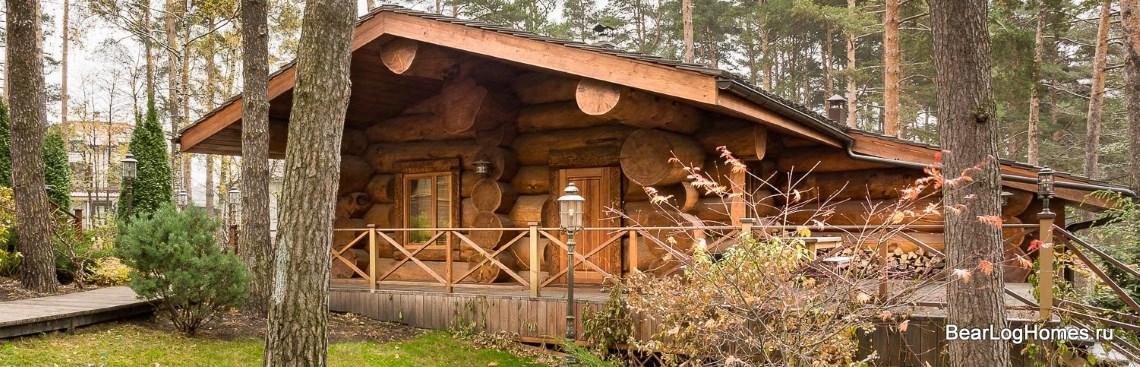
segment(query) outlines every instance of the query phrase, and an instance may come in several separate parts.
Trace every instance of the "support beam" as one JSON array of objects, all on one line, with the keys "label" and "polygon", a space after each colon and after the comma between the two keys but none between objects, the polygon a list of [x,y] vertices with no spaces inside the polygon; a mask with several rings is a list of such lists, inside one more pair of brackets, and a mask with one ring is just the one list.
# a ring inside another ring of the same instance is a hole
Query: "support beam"
[{"label": "support beam", "polygon": [[687,134],[695,132],[700,126],[700,114],[696,109],[688,105],[656,96],[652,94],[613,84],[589,79],[582,79],[578,84],[575,97],[578,107],[588,115],[608,117],[629,125],[644,128],[654,128]]}]

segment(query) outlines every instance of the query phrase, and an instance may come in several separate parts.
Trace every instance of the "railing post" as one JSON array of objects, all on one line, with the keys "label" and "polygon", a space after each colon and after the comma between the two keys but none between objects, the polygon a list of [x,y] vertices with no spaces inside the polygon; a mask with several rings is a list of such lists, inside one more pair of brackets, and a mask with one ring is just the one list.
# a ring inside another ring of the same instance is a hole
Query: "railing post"
[{"label": "railing post", "polygon": [[886,244],[878,243],[879,277],[878,276],[879,287],[879,300],[886,300],[888,295],[888,278],[887,261],[888,253]]},{"label": "railing post", "polygon": [[84,228],[84,214],[83,209],[77,207],[74,211],[74,223],[76,230],[82,232]]},{"label": "railing post", "polygon": [[639,240],[637,230],[629,230],[629,239],[627,251],[627,258],[629,262],[628,270],[632,274],[641,271],[638,269],[639,259],[638,255],[639,251]]},{"label": "railing post", "polygon": [[538,227],[539,223],[535,222],[528,222],[529,232],[529,267],[530,297],[540,297],[539,260],[539,248]]},{"label": "railing post", "polygon": [[1052,229],[1056,215],[1047,208],[1044,211],[1038,214],[1040,229],[1039,229],[1042,243],[1039,249],[1038,289],[1039,295],[1039,313],[1042,320],[1049,320],[1051,317],[1054,296],[1053,292],[1054,276],[1054,253],[1053,242],[1054,242]]},{"label": "railing post", "polygon": [[369,269],[368,269],[370,284],[370,290],[375,291],[377,288],[376,272],[378,259],[377,255],[376,232],[376,228],[375,224],[368,224],[368,243]]},{"label": "railing post", "polygon": [[448,231],[446,235],[445,244],[446,248],[445,255],[445,282],[446,280],[445,291],[452,294],[454,281],[453,280],[453,245],[452,238],[455,233]]},{"label": "railing post", "polygon": [[752,235],[753,227],[755,223],[755,219],[751,218],[741,218],[740,220],[741,230],[741,234],[747,234],[750,236]]}]

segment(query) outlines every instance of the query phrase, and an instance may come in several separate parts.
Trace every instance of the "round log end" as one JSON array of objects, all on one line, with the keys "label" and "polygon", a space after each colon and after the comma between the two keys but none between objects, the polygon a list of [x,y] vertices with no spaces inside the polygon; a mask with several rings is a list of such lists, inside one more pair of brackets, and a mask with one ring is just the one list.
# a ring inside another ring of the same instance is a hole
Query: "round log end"
[{"label": "round log end", "polygon": [[575,95],[578,106],[580,110],[589,115],[596,116],[605,114],[613,110],[621,100],[621,91],[618,86],[613,84],[589,79],[582,79],[578,84]]}]

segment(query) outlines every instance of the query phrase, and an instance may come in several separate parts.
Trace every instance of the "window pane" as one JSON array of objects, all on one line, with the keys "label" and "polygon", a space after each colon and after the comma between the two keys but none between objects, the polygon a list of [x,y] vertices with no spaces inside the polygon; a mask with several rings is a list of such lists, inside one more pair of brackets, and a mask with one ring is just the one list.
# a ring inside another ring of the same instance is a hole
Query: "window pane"
[{"label": "window pane", "polygon": [[436,197],[437,213],[436,220],[439,227],[444,228],[451,227],[450,221],[451,193],[450,176],[438,176],[436,182]]},{"label": "window pane", "polygon": [[[432,228],[432,205],[434,204],[432,200],[432,178],[413,179],[408,181],[408,220],[407,222],[408,228]],[[409,239],[411,243],[419,243],[428,240],[432,235],[432,231],[411,231]]]}]

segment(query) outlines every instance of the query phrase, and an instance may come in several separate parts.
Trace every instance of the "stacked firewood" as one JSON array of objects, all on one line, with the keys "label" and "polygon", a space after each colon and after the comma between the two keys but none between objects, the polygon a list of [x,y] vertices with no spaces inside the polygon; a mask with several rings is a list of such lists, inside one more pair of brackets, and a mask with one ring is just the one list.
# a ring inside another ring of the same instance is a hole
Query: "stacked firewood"
[{"label": "stacked firewood", "polygon": [[[892,277],[904,278],[913,275],[934,273],[942,269],[944,265],[944,258],[920,248],[906,253],[900,247],[887,252],[886,264],[888,271]],[[878,249],[865,247],[856,249],[847,248],[840,251],[835,257],[851,259],[840,266],[846,269],[859,273],[869,274],[878,272],[880,264]]]}]

